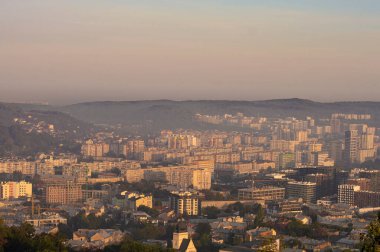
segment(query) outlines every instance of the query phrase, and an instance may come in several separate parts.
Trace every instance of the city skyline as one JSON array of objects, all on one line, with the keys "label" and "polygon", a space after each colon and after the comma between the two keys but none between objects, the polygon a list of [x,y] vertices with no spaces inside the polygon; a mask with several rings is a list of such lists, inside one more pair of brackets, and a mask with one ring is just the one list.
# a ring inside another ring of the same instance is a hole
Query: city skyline
[{"label": "city skyline", "polygon": [[150,251],[154,252],[317,251],[380,251],[380,46],[380,0],[374,0],[100,0],[1,0],[0,5],[0,251]]},{"label": "city skyline", "polygon": [[315,2],[293,1],[189,1],[67,1],[60,3],[43,0],[39,1],[2,1],[0,11],[1,32],[0,49],[0,102],[47,102],[60,105],[89,101],[116,100],[153,100],[160,99],[183,100],[260,100],[297,97],[319,101],[380,100],[379,82],[380,74],[377,69],[380,64],[378,42],[380,35],[380,3],[375,1],[321,1]]}]

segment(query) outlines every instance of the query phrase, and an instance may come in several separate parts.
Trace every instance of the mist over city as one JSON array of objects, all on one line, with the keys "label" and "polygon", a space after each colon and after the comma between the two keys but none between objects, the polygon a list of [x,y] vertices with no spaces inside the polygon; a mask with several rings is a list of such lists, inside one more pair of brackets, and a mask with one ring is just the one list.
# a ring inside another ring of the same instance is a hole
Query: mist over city
[{"label": "mist over city", "polygon": [[92,1],[4,0],[0,2],[0,251],[36,251],[209,252],[266,251],[270,252],[329,251],[380,251],[380,1],[328,0],[309,1],[287,0],[201,0],[127,0]]}]

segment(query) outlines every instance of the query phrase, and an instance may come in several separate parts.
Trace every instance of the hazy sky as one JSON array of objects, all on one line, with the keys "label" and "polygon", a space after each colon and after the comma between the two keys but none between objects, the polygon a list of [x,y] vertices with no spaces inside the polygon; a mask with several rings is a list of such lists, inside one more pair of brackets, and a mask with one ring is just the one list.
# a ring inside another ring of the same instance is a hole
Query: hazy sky
[{"label": "hazy sky", "polygon": [[55,104],[60,104],[94,100],[185,99],[229,99],[250,100],[298,97],[324,101],[343,100],[380,100],[380,0],[374,0],[199,0],[47,0],[0,0],[0,101],[45,101]]}]

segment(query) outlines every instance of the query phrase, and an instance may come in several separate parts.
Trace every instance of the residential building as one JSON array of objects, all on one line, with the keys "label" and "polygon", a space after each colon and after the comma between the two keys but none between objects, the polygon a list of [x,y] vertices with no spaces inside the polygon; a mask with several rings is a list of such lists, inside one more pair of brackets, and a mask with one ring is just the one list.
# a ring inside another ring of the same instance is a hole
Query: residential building
[{"label": "residential building", "polygon": [[17,182],[11,181],[7,182],[2,182],[0,185],[0,199],[8,199],[12,198],[16,199],[20,197],[31,197],[32,195],[32,184],[24,181]]},{"label": "residential building", "polygon": [[187,191],[172,191],[170,197],[170,203],[171,209],[175,211],[175,213],[179,216],[183,215],[194,216],[199,215],[201,210],[201,206],[200,201],[197,195]]}]

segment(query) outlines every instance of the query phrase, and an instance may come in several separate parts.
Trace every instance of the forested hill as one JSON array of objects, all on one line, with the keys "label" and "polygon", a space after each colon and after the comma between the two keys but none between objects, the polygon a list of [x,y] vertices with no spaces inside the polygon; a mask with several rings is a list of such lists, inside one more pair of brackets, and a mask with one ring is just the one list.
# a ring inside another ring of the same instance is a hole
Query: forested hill
[{"label": "forested hill", "polygon": [[[118,125],[116,124],[126,125],[128,132],[145,133],[163,129],[188,128],[200,128],[200,124],[192,119],[196,113],[216,115],[243,113],[248,116],[284,117],[289,116],[300,118],[311,116],[318,118],[325,118],[330,117],[332,113],[346,113],[371,114],[374,120],[369,123],[374,126],[380,127],[380,102],[344,102],[324,103],[294,98],[295,99],[287,99],[256,101],[236,101],[222,100],[180,101],[162,100],[140,101],[107,101],[82,103],[65,106],[52,106],[44,105],[0,103],[0,154],[3,149],[19,152],[30,152],[30,150],[41,150],[45,151],[54,145],[64,140],[73,142],[74,139],[87,137],[93,132],[95,124]],[[55,134],[45,130],[50,124],[54,125]],[[37,129],[42,126],[42,132]]]},{"label": "forested hill", "polygon": [[293,116],[302,118],[308,116],[323,117],[327,117],[334,113],[367,113],[372,114],[375,119],[375,123],[380,124],[380,102],[345,102],[323,103],[300,99],[290,99],[255,101],[176,101],[166,100],[144,101],[100,102],[80,103],[59,108],[60,110],[70,114],[74,117],[79,118],[88,122],[104,124],[129,123],[140,123],[149,120],[159,127],[183,127],[193,125],[192,116],[197,113],[215,115],[217,114],[222,115],[226,113],[233,114],[241,112],[248,116],[259,116],[276,117]]},{"label": "forested hill", "polygon": [[0,103],[0,157],[15,155],[27,156],[35,154],[39,152],[51,152],[60,147],[62,151],[78,151],[78,146],[75,142],[75,140],[84,138],[90,135],[94,130],[92,125],[72,117],[65,113],[57,111],[41,110],[30,110],[37,108],[28,105],[8,104]]}]

